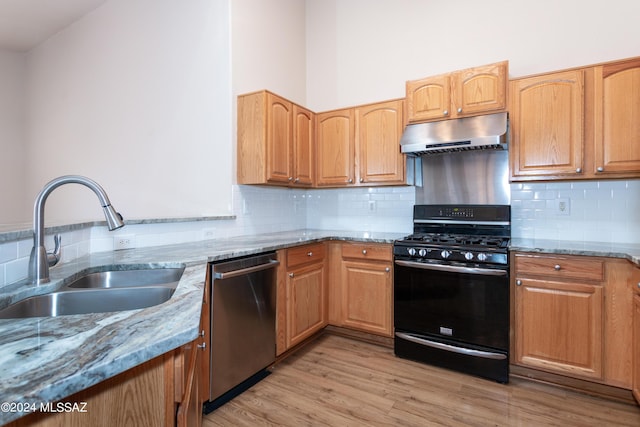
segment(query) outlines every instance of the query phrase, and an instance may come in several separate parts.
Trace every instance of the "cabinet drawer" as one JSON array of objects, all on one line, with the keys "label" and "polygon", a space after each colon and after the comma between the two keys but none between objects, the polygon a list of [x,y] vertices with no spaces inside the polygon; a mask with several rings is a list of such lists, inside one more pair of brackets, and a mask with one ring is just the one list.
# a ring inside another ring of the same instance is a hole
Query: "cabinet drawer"
[{"label": "cabinet drawer", "polygon": [[604,281],[604,262],[598,259],[582,257],[568,257],[528,255],[517,254],[515,257],[515,267],[517,275],[528,274],[550,276],[560,278],[568,278],[600,281]]},{"label": "cabinet drawer", "polygon": [[325,245],[321,243],[317,244],[313,244],[287,249],[287,267],[292,267],[313,262],[319,262],[323,260],[325,256]]},{"label": "cabinet drawer", "polygon": [[379,244],[369,244],[351,243],[342,245],[342,258],[350,258],[364,260],[366,259],[380,261],[392,261],[392,249],[391,245]]}]

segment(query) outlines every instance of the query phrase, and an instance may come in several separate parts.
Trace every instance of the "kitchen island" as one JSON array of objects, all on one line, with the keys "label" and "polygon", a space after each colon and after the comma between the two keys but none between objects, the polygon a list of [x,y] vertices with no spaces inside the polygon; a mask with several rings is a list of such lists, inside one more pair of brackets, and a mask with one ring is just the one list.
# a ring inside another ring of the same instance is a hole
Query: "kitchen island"
[{"label": "kitchen island", "polygon": [[375,233],[336,231],[300,230],[267,234],[92,254],[61,265],[51,270],[51,283],[37,287],[23,283],[3,287],[0,299],[0,308],[30,296],[55,291],[70,279],[87,270],[139,268],[186,267],[174,294],[170,300],[162,304],[143,309],[118,312],[38,318],[0,320],[0,402],[16,403],[11,411],[0,411],[0,426],[29,413],[29,407],[58,401],[110,378],[194,340],[198,334],[207,264],[215,261],[327,240],[357,241],[390,243],[402,235],[398,233]]}]

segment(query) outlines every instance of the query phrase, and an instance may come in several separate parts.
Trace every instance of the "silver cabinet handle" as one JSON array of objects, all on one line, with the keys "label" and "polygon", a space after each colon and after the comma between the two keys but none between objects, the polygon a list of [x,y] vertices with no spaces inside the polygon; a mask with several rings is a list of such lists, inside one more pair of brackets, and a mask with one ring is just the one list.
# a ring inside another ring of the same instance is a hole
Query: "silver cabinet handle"
[{"label": "silver cabinet handle", "polygon": [[365,249],[363,249],[362,252],[363,255],[366,255],[367,254],[367,250]]},{"label": "silver cabinet handle", "polygon": [[353,183],[353,179],[349,178],[347,181],[347,183]]},{"label": "silver cabinet handle", "polygon": [[640,281],[637,286],[638,286],[639,289],[640,287]]},{"label": "silver cabinet handle", "polygon": [[295,277],[294,276],[294,273],[290,273],[287,275],[291,278]]},{"label": "silver cabinet handle", "polygon": [[522,285],[522,281],[520,280],[516,280],[516,284],[517,286],[521,286]]},{"label": "silver cabinet handle", "polygon": [[297,178],[293,181],[296,183],[297,183],[301,180],[298,178]]},{"label": "silver cabinet handle", "polygon": [[599,167],[597,167],[597,172],[603,172],[604,170],[605,169],[601,166]]},{"label": "silver cabinet handle", "polygon": [[313,251],[312,253],[311,251],[307,253],[307,256],[311,257],[312,255],[313,257]]},{"label": "silver cabinet handle", "polygon": [[448,110],[444,110],[443,113],[444,116],[448,116],[449,114]]},{"label": "silver cabinet handle", "polygon": [[390,272],[390,268],[388,267],[386,267],[385,270],[385,272]]},{"label": "silver cabinet handle", "polygon": [[577,168],[576,171],[576,173],[582,173],[582,169],[581,168]]},{"label": "silver cabinet handle", "polygon": [[288,177],[288,181],[292,181],[293,179],[293,177]]},{"label": "silver cabinet handle", "polygon": [[203,344],[199,344],[198,343],[197,348],[204,349],[202,350],[206,349],[206,342],[201,343]]},{"label": "silver cabinet handle", "polygon": [[557,271],[561,270],[561,266],[558,264],[557,263],[554,267],[555,270]]},{"label": "silver cabinet handle", "polygon": [[360,178],[359,181],[361,183],[365,182],[364,181],[364,178]]},{"label": "silver cabinet handle", "polygon": [[205,332],[203,329],[200,334],[200,337],[204,337],[205,336]]},{"label": "silver cabinet handle", "polygon": [[461,107],[460,106],[457,110],[458,113],[462,113],[462,111],[463,111]]}]

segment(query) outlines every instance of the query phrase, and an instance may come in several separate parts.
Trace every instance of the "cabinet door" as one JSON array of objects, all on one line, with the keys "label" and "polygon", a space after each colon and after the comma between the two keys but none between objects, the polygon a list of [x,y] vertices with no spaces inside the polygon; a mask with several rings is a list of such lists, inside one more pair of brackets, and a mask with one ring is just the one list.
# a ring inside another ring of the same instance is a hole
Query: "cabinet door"
[{"label": "cabinet door", "polygon": [[288,272],[287,285],[288,327],[287,348],[292,347],[315,333],[326,325],[325,285],[323,264],[315,264]]},{"label": "cabinet door", "polygon": [[297,186],[312,186],[314,165],[313,157],[314,139],[314,115],[311,111],[294,104],[293,107],[293,163],[292,167],[293,173],[293,184]]},{"label": "cabinet door", "polygon": [[516,357],[517,363],[559,373],[601,379],[603,376],[602,361],[603,345],[603,291],[601,286],[576,283],[525,279],[518,279],[515,289]]},{"label": "cabinet door", "polygon": [[480,113],[496,111],[505,109],[506,105],[506,88],[508,76],[508,62],[503,62],[472,68],[454,73],[452,82],[453,114],[458,117],[472,115],[476,115]]},{"label": "cabinet door", "polygon": [[409,122],[417,122],[433,120],[442,120],[450,117],[451,96],[450,85],[450,76],[446,74],[418,80],[406,82],[406,93]]},{"label": "cabinet door", "polygon": [[178,406],[176,417],[176,423],[177,427],[200,427],[202,424],[202,403],[199,399],[199,381],[198,369],[200,365],[202,352],[196,346],[197,340],[192,343],[185,346],[180,350],[184,352],[183,358],[186,362],[185,383],[185,390],[181,401]]},{"label": "cabinet door", "polygon": [[344,186],[354,183],[354,161],[355,155],[354,112],[352,108],[317,114],[316,174],[316,185],[321,186]]},{"label": "cabinet door", "polygon": [[356,111],[356,117],[358,132],[356,148],[358,154],[359,172],[359,183],[405,183],[405,156],[401,154],[399,142],[403,131],[403,100],[398,100],[359,107]]},{"label": "cabinet door", "polygon": [[637,402],[640,403],[640,294],[634,295],[633,330],[633,394]]},{"label": "cabinet door", "polygon": [[342,297],[343,325],[364,331],[391,337],[392,333],[392,320],[391,316],[392,296],[392,276],[390,263],[364,262],[359,262],[344,260],[342,270]]},{"label": "cabinet door", "polygon": [[596,174],[619,173],[631,173],[640,174],[640,59],[631,60],[600,66],[595,68],[595,160]]},{"label": "cabinet door", "polygon": [[576,70],[511,81],[510,94],[510,103],[512,142],[510,150],[512,176],[516,181],[518,177],[542,176],[550,178],[554,176],[579,176],[583,170],[584,86],[583,70]]},{"label": "cabinet door", "polygon": [[289,183],[293,178],[293,174],[291,168],[292,157],[293,137],[292,111],[293,109],[292,103],[268,92],[267,97],[267,170],[267,181],[278,183]]}]

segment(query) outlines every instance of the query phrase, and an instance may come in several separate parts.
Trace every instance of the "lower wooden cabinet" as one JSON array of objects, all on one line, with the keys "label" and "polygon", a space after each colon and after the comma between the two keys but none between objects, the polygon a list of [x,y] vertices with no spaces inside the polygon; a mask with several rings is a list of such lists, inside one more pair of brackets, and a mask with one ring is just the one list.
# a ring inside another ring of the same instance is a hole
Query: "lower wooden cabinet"
[{"label": "lower wooden cabinet", "polygon": [[633,394],[637,402],[640,403],[640,292],[634,295],[633,334],[633,377],[632,388]]},{"label": "lower wooden cabinet", "polygon": [[277,309],[277,336],[276,351],[278,355],[301,342],[325,327],[327,323],[326,300],[325,255],[325,243],[319,243],[286,249],[279,252],[279,258],[281,265],[278,271]]},{"label": "lower wooden cabinet", "polygon": [[393,332],[392,311],[392,296],[393,282],[391,245],[379,244],[344,243],[342,247],[339,301],[340,309],[340,321],[338,325],[391,338]]},{"label": "lower wooden cabinet", "polygon": [[587,380],[630,390],[632,386],[633,366],[635,360],[632,355],[633,317],[633,295],[629,284],[638,277],[637,269],[626,260],[580,256],[521,253],[512,253],[513,278],[512,295],[514,306],[512,324],[513,334],[512,363],[522,366],[574,378]]}]

